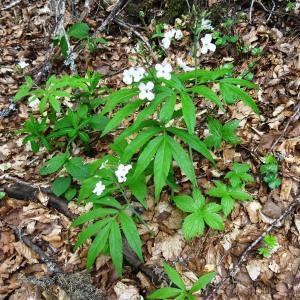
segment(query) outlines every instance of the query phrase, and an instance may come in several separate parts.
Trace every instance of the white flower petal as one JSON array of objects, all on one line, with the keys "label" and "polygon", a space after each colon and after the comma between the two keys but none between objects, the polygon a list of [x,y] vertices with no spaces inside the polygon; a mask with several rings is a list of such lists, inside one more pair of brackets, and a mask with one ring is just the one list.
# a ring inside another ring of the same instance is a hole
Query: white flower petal
[{"label": "white flower petal", "polygon": [[147,98],[150,102],[151,101],[153,100],[155,96],[154,93],[150,92],[148,92],[147,94]]},{"label": "white flower petal", "polygon": [[178,40],[182,39],[183,38],[183,34],[181,30],[176,30],[175,33],[175,39]]},{"label": "white flower petal", "polygon": [[148,83],[147,81],[146,87],[148,90],[152,90],[154,87],[154,83],[150,81]]},{"label": "white flower petal", "polygon": [[171,43],[171,39],[170,39],[166,37],[162,39],[162,44],[165,49],[168,49],[169,48]]}]

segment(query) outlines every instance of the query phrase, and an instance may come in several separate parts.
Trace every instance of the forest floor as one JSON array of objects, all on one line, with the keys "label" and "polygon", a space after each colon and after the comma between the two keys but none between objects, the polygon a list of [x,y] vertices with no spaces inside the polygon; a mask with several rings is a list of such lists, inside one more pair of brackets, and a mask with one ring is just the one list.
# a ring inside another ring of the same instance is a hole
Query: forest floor
[{"label": "forest floor", "polygon": [[[240,53],[235,46],[227,45],[208,55],[199,57],[200,68],[213,68],[232,62],[238,75],[248,71],[249,64],[256,65],[250,72],[261,89],[250,93],[263,113],[259,117],[241,102],[229,107],[227,116],[220,112],[219,117],[224,121],[234,118],[240,120],[238,135],[243,141],[240,146],[224,145],[214,153],[217,163],[217,169],[210,168],[205,160],[197,159],[198,184],[206,191],[211,185],[212,180],[221,178],[233,161],[249,163],[256,181],[246,186],[253,197],[253,201],[236,203],[234,210],[225,222],[225,230],[220,232],[209,230],[202,236],[186,243],[181,230],[183,214],[170,203],[168,191],[164,191],[158,204],[154,203],[151,187],[147,199],[149,209],[141,215],[155,233],[152,237],[143,225],[139,226],[146,266],[154,270],[167,261],[176,268],[189,285],[204,272],[216,270],[218,274],[215,280],[198,299],[255,299],[259,300],[284,299],[300,299],[300,208],[297,202],[280,222],[272,226],[271,234],[277,237],[279,247],[270,258],[264,258],[256,252],[261,243],[246,251],[247,247],[264,233],[267,228],[296,200],[299,193],[300,171],[300,35],[299,24],[285,16],[271,14],[258,5],[253,6],[251,25],[248,18],[251,3],[247,3],[245,20],[234,23],[232,33],[239,35],[245,45],[262,48],[262,54],[256,56]],[[62,288],[40,287],[27,278],[49,276],[49,271],[38,255],[16,236],[17,229],[33,237],[33,242],[56,261],[64,273],[84,272],[87,252],[87,244],[74,252],[72,247],[80,230],[76,228],[70,228],[70,217],[49,206],[47,195],[41,191],[36,198],[40,201],[23,200],[6,197],[0,201],[0,299],[20,300],[31,299],[70,299]],[[36,76],[49,57],[52,30],[56,25],[45,0],[29,1],[24,0],[9,8],[9,1],[4,2],[0,11],[0,110],[7,106],[22,83],[26,74]],[[28,146],[22,144],[23,136],[16,134],[31,113],[31,109],[25,102],[19,101],[15,110],[0,119],[0,188],[19,181],[35,187],[48,187],[54,177],[40,177],[39,167],[50,157],[48,152],[41,150],[35,155]],[[124,28],[113,21],[101,35],[109,42],[91,54],[86,49],[76,59],[77,70],[83,75],[88,68],[104,75],[103,84],[111,88],[123,87],[122,72],[132,64],[132,51],[138,39],[132,28],[152,43],[153,27],[149,26],[146,30],[136,27]],[[92,284],[103,290],[111,299],[130,300],[141,299],[156,288],[150,274],[125,262],[123,277],[118,279],[109,256],[100,255],[91,273]],[[94,2],[89,11],[79,6],[66,9],[64,27],[76,22],[84,11],[84,20],[92,30],[100,26],[108,13]],[[260,178],[258,169],[263,157],[269,153],[274,153],[280,164],[281,187],[270,191]],[[183,30],[185,37],[176,48],[171,46],[165,56],[175,67],[177,58],[181,57],[192,65],[193,61],[188,31]],[[58,49],[54,48],[50,55],[58,57],[53,61],[51,74],[69,73],[69,69],[59,57]],[[106,140],[94,144],[94,151],[98,157],[107,151]],[[74,214],[79,214],[86,209],[70,201],[67,208]],[[200,105],[197,125],[199,137],[203,134],[201,115],[206,108]],[[220,17],[212,15],[211,20],[217,28],[230,14]],[[217,283],[228,276],[228,280],[214,292]],[[189,184],[182,177],[182,190],[189,190]],[[240,266],[233,275],[229,271],[240,261]],[[133,117],[124,122],[124,127],[133,121]],[[235,17],[239,13],[238,9],[231,14]],[[245,260],[239,261],[246,250]],[[27,63],[24,69],[21,62]],[[121,14],[118,18],[126,18]]]}]

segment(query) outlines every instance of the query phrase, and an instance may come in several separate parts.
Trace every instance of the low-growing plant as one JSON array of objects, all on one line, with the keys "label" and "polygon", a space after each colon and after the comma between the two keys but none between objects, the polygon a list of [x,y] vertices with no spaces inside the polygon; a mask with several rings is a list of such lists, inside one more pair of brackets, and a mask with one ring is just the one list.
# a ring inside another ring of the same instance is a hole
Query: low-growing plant
[{"label": "low-growing plant", "polygon": [[278,242],[276,237],[271,235],[267,235],[263,238],[264,246],[259,248],[257,250],[259,254],[266,258],[270,257],[275,248],[279,247],[278,246]]},{"label": "low-growing plant", "polygon": [[176,287],[169,287],[161,288],[151,294],[146,298],[151,299],[166,299],[189,300],[197,300],[196,296],[194,294],[199,292],[207,286],[215,278],[216,274],[215,272],[210,272],[202,276],[194,283],[190,289],[187,288],[179,273],[175,269],[168,265],[169,264],[164,263],[164,269],[166,273],[171,281]]},{"label": "low-growing plant", "polygon": [[233,188],[238,188],[244,186],[244,184],[248,183],[249,182],[254,182],[254,178],[247,172],[251,169],[250,168],[249,164],[245,163],[240,164],[235,162],[234,163],[232,169],[232,170],[225,175],[225,179],[228,179],[230,183]]},{"label": "low-growing plant", "polygon": [[217,213],[222,210],[222,206],[213,202],[207,203],[206,202],[204,197],[198,189],[194,189],[192,195],[193,197],[186,195],[175,196],[173,199],[177,207],[184,212],[191,213],[183,220],[183,229],[184,235],[187,240],[191,239],[199,235],[203,234],[205,228],[205,224],[209,227],[218,230],[223,230],[224,226],[222,217]]},{"label": "low-growing plant", "polygon": [[1,191],[0,192],[0,200],[4,199],[4,198],[6,194],[5,192]]},{"label": "low-growing plant", "polygon": [[269,155],[264,158],[265,162],[261,165],[259,169],[262,176],[264,182],[267,183],[270,189],[274,189],[278,188],[281,184],[281,180],[278,178],[278,174],[279,168],[276,158],[272,155]]},{"label": "low-growing plant", "polygon": [[[75,76],[50,77],[43,89],[35,86],[30,78],[26,78],[26,82],[15,97],[16,101],[26,96],[39,101],[39,111],[43,118],[40,124],[47,124],[46,128],[39,128],[28,141],[34,140],[43,145],[42,135],[50,145],[49,149],[63,151],[56,154],[41,167],[40,174],[46,176],[60,172],[60,176],[52,182],[52,191],[59,196],[63,196],[68,200],[75,198],[81,203],[92,203],[93,209],[74,220],[73,226],[88,225],[79,236],[76,247],[81,246],[88,238],[92,239],[87,258],[87,267],[90,268],[100,253],[110,254],[117,272],[121,275],[123,262],[122,249],[123,245],[122,234],[141,261],[143,259],[140,239],[135,222],[143,222],[134,205],[138,201],[146,210],[147,181],[153,179],[155,200],[159,200],[162,190],[168,186],[174,194],[175,171],[173,167],[175,163],[191,183],[193,190],[193,197],[183,195],[174,197],[174,201],[179,208],[190,214],[185,218],[184,225],[185,238],[189,239],[203,232],[205,225],[220,230],[224,227],[222,218],[218,213],[223,210],[225,217],[233,210],[234,200],[250,200],[250,195],[244,191],[244,183],[250,181],[244,166],[235,166],[227,178],[233,185],[216,182],[215,187],[208,191],[208,195],[221,199],[221,204],[206,201],[197,188],[197,181],[193,164],[193,150],[213,164],[215,164],[210,148],[217,148],[223,140],[235,144],[240,142],[235,133],[238,123],[234,119],[222,125],[217,119],[209,116],[208,120],[211,136],[204,141],[199,138],[195,130],[197,121],[197,109],[193,99],[203,97],[225,113],[226,107],[240,100],[259,114],[259,109],[251,97],[243,88],[257,88],[254,84],[246,80],[233,77],[232,68],[222,68],[210,71],[199,69],[174,73],[171,64],[164,63],[153,66],[136,66],[124,71],[122,80],[129,86],[111,92],[106,88],[99,85],[101,75],[88,73],[85,77]],[[101,131],[100,139],[113,132],[115,136],[114,141],[109,145],[111,154],[85,162],[83,158],[72,155],[72,144],[80,140],[87,149],[90,142],[90,132]],[[164,45],[168,46],[171,39],[183,38],[181,30],[177,29],[164,32]],[[203,40],[202,52],[214,49],[208,34]],[[211,28],[210,21],[205,20],[200,23],[198,35],[204,30]],[[122,123],[133,115],[135,117],[132,123],[125,128],[121,128]],[[193,297],[181,291],[182,297]],[[27,135],[32,135],[32,131],[26,131]],[[38,149],[34,143],[33,149]]]}]

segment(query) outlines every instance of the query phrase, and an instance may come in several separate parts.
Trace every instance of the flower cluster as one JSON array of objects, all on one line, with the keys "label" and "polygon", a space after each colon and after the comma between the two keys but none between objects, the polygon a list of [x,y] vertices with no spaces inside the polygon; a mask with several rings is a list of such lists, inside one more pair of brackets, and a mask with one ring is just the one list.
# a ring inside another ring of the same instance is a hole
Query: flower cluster
[{"label": "flower cluster", "polygon": [[145,69],[142,67],[132,67],[123,72],[123,82],[127,84],[131,84],[134,82],[138,82],[143,78],[146,73]]},{"label": "flower cluster", "polygon": [[120,164],[115,172],[115,174],[117,178],[119,183],[127,182],[125,181],[127,180],[126,176],[128,173],[131,168],[132,170],[132,165],[126,165]]},{"label": "flower cluster", "polygon": [[183,38],[183,34],[181,30],[171,29],[171,30],[164,33],[164,38],[162,40],[162,44],[165,49],[168,49],[170,46],[172,38],[176,38],[174,39],[179,40]]}]

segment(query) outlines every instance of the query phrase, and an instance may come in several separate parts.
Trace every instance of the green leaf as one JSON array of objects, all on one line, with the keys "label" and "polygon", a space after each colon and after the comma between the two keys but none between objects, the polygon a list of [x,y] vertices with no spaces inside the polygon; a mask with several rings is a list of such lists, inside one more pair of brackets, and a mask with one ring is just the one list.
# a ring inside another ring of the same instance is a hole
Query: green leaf
[{"label": "green leaf", "polygon": [[150,294],[147,298],[150,299],[166,299],[177,296],[178,295],[183,291],[181,289],[166,287],[164,288],[162,288]]},{"label": "green leaf", "polygon": [[194,188],[192,194],[194,200],[196,204],[197,208],[200,208],[205,205],[205,199],[201,192],[198,188]]},{"label": "green leaf", "polygon": [[210,71],[201,69],[197,69],[192,71],[182,73],[178,75],[178,78],[184,81],[196,78],[200,79],[202,81],[212,81],[224,76],[232,73],[232,70],[224,68],[212,71]]},{"label": "green leaf", "polygon": [[109,208],[96,208],[80,216],[73,221],[71,226],[74,227],[78,226],[87,222],[91,220],[96,219],[102,218],[108,215],[114,215],[118,213],[118,210]]},{"label": "green leaf", "polygon": [[88,177],[88,167],[84,164],[83,159],[82,157],[74,157],[68,161],[65,165],[65,167],[69,174],[74,178],[80,180],[78,181],[82,181]]},{"label": "green leaf", "polygon": [[51,174],[56,172],[60,169],[61,169],[65,162],[68,158],[70,153],[66,152],[65,153],[59,154],[53,157],[44,164],[40,170],[40,173],[42,176]]},{"label": "green leaf", "polygon": [[140,100],[137,100],[126,105],[116,113],[114,117],[110,120],[104,129],[101,135],[101,137],[102,137],[108,133],[113,130],[125,119],[137,109],[144,101]]},{"label": "green leaf", "polygon": [[94,115],[89,118],[89,125],[95,130],[99,131],[103,131],[109,121],[109,119],[107,117],[99,115]]},{"label": "green leaf", "polygon": [[237,137],[235,132],[239,125],[239,120],[233,120],[229,121],[223,126],[222,131],[222,135],[224,140],[234,145],[240,143],[240,141],[239,137]]},{"label": "green leaf", "polygon": [[182,290],[186,290],[185,284],[177,271],[166,263],[163,264],[163,265],[166,273],[171,281]]},{"label": "green leaf", "polygon": [[115,92],[109,95],[106,99],[106,103],[101,113],[102,116],[107,113],[111,112],[118,104],[126,102],[134,96],[138,94],[138,89],[134,88],[130,89],[122,89]]},{"label": "green leaf", "polygon": [[65,199],[69,201],[71,200],[75,197],[77,193],[77,189],[75,188],[70,188],[65,192],[64,197],[67,198]]},{"label": "green leaf", "polygon": [[122,209],[122,205],[114,198],[109,196],[101,197],[100,195],[100,197],[96,195],[92,195],[86,202],[91,202],[97,204],[99,204],[105,206],[110,206],[118,209]]},{"label": "green leaf", "polygon": [[133,178],[134,178],[133,181],[141,174],[142,174],[147,167],[150,163],[158,149],[163,139],[163,137],[162,135],[155,138],[150,142],[149,142],[139,156],[134,173]]},{"label": "green leaf", "polygon": [[166,129],[178,137],[192,148],[202,155],[206,158],[213,163],[215,163],[211,153],[203,142],[195,135],[190,134],[187,132],[181,129],[171,127]]},{"label": "green leaf", "polygon": [[49,97],[49,101],[54,110],[58,113],[59,111],[60,113],[61,107],[61,106],[58,100],[57,100],[55,96],[50,95]]},{"label": "green leaf", "polygon": [[95,261],[97,257],[103,250],[107,242],[111,226],[111,223],[108,223],[98,234],[92,243],[88,251],[87,260],[86,265],[87,269],[90,269]]},{"label": "green leaf", "polygon": [[234,207],[234,202],[233,198],[227,195],[221,198],[221,203],[225,217],[226,217],[230,214]]},{"label": "green leaf", "polygon": [[[183,292],[175,298],[173,299],[176,300],[185,300],[186,298],[186,292]],[[196,298],[191,298],[191,300],[196,300]]]},{"label": "green leaf", "polygon": [[217,230],[223,230],[224,228],[223,220],[222,220],[221,216],[215,213],[211,213],[206,211],[203,212],[203,217],[206,224],[210,227]]},{"label": "green leaf", "polygon": [[179,143],[178,143],[172,138],[168,136],[166,136],[167,141],[169,145],[173,156],[180,168],[185,174],[187,176],[194,186],[196,186],[196,179],[193,164],[186,152],[184,150]]},{"label": "green leaf", "polygon": [[137,135],[135,139],[131,141],[129,145],[126,147],[122,156],[121,159],[122,162],[128,162],[134,154],[156,134],[161,131],[162,131],[162,128],[158,127],[152,127],[150,128],[142,131]]},{"label": "green leaf", "polygon": [[71,184],[71,177],[69,176],[65,177],[59,177],[54,180],[52,184],[52,191],[55,195],[59,197],[67,191]]},{"label": "green leaf", "polygon": [[[230,94],[233,99],[239,99],[242,101],[254,111],[255,113],[260,114],[260,113],[259,109],[254,101],[249,94],[248,94],[243,90],[233,85],[225,83],[227,84],[224,84],[224,83],[220,85],[224,88],[225,86],[226,92]],[[227,102],[226,99],[225,101]]]},{"label": "green leaf", "polygon": [[166,100],[164,105],[162,105],[159,116],[159,118],[162,123],[166,123],[170,121],[173,115],[176,102],[176,94],[169,96],[170,97]]},{"label": "green leaf", "polygon": [[111,228],[109,236],[109,242],[110,254],[117,273],[120,277],[122,274],[123,259],[122,246],[122,239],[121,232],[119,226],[119,225],[114,219],[111,224]]},{"label": "green leaf", "polygon": [[173,198],[173,200],[178,208],[183,211],[186,212],[190,212],[190,213],[194,212],[201,207],[200,206],[194,199],[187,195],[181,195]]},{"label": "green leaf", "polygon": [[196,86],[190,89],[194,92],[201,95],[209,100],[215,104],[223,111],[225,111],[225,110],[221,101],[215,92],[206,86],[202,85],[198,86]]},{"label": "green leaf", "polygon": [[84,39],[88,37],[89,30],[89,26],[85,23],[82,22],[78,23],[77,23],[71,26],[67,33],[69,37],[73,37],[79,39]]},{"label": "green leaf", "polygon": [[220,198],[226,195],[228,195],[227,186],[219,181],[216,181],[215,183],[216,187],[211,188],[207,193],[209,195],[213,197],[217,197]]},{"label": "green leaf", "polygon": [[191,98],[187,93],[182,92],[181,95],[182,107],[183,117],[187,127],[189,133],[192,134],[194,133],[194,130],[196,122],[196,111],[195,106],[192,99]]},{"label": "green leaf", "polygon": [[81,232],[79,234],[76,242],[74,248],[75,250],[83,244],[86,240],[94,235],[99,232],[102,228],[113,220],[112,218],[105,218],[105,219],[98,221],[90,225]]},{"label": "green leaf", "polygon": [[253,89],[258,89],[258,86],[255,84],[247,80],[238,78],[223,78],[225,79],[221,79],[220,82],[225,83],[236,85],[241,85],[239,86],[247,87]]},{"label": "green leaf", "polygon": [[163,187],[166,185],[166,181],[169,173],[172,157],[171,151],[167,142],[165,138],[164,138],[156,154],[154,162],[154,175],[155,197],[156,201],[159,197]]},{"label": "green leaf", "polygon": [[200,290],[205,288],[215,277],[216,276],[216,272],[211,272],[202,276],[195,282],[190,290],[191,293],[194,293]]},{"label": "green leaf", "polygon": [[186,240],[189,240],[199,235],[203,234],[205,227],[205,225],[202,216],[198,213],[200,212],[196,212],[191,214],[185,218],[183,224],[183,228],[184,236]]},{"label": "green leaf", "polygon": [[123,232],[129,244],[132,249],[137,255],[140,260],[143,261],[143,256],[141,246],[142,246],[138,231],[136,226],[134,222],[131,217],[128,216],[125,212],[121,211],[119,214],[119,218],[121,223],[122,229]]},{"label": "green leaf", "polygon": [[0,200],[4,198],[6,194],[5,192],[1,191],[0,192]]},{"label": "green leaf", "polygon": [[146,179],[143,173],[141,174],[140,174],[138,178],[135,179],[135,181],[133,181],[129,178],[128,177],[127,183],[129,188],[131,192],[138,201],[142,204],[144,208],[147,208],[146,196],[147,194],[147,188]]}]

